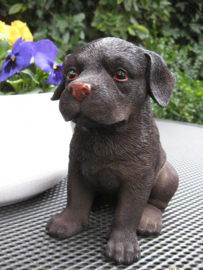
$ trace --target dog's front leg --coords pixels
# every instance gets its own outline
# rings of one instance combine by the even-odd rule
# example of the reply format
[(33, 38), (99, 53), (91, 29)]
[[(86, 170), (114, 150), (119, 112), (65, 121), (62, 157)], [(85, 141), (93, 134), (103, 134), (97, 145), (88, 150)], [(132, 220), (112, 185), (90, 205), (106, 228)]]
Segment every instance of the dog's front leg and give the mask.
[(88, 224), (88, 219), (94, 197), (94, 191), (89, 185), (86, 181), (81, 173), (80, 166), (77, 162), (75, 162), (70, 159), (69, 167), (68, 180), (68, 196), (67, 205), (65, 209), (59, 214), (57, 214), (51, 217), (46, 226), (47, 231), (52, 235), (56, 237), (62, 238), (66, 238), (76, 234), (85, 228)]
[(129, 264), (140, 259), (140, 250), (139, 245), (137, 239), (136, 229), (142, 214), (144, 208), (147, 203), (147, 199), (149, 195), (150, 189), (147, 193), (147, 189), (145, 189), (145, 196), (140, 196), (140, 194), (136, 192), (131, 185), (123, 187), (118, 197), (118, 202), (112, 224), (111, 229), (109, 236), (109, 240), (106, 247), (106, 256), (109, 258), (114, 260), (118, 263)]

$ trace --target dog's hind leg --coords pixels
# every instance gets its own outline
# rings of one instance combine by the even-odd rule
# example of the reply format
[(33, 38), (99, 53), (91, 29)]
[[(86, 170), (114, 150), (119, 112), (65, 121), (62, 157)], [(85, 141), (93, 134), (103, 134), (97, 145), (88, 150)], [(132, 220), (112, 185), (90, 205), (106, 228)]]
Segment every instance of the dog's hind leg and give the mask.
[(162, 168), (159, 172), (151, 191), (151, 193), (147, 204), (144, 210), (139, 224), (137, 228), (138, 234), (147, 236), (159, 234), (162, 228), (162, 214), (176, 191), (178, 186), (178, 175), (177, 173), (170, 163), (166, 161), (166, 162)]

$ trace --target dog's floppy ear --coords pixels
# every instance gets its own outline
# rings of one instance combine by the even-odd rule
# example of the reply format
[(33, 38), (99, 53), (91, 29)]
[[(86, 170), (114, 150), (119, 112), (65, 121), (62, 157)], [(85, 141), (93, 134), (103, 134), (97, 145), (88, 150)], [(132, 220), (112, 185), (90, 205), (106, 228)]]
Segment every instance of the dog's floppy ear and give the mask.
[[(58, 100), (60, 97), (65, 88), (65, 86), (66, 78), (63, 76), (62, 75), (62, 79), (60, 83), (56, 89), (51, 99), (52, 100)], [(69, 54), (65, 56), (65, 58), (63, 62), (63, 66), (65, 65), (69, 58), (70, 58), (71, 54)]]
[(158, 105), (162, 107), (166, 107), (168, 105), (172, 90), (176, 81), (176, 77), (173, 73), (169, 71), (168, 67), (162, 57), (161, 57), (157, 54), (151, 51), (145, 50), (144, 49), (144, 53), (147, 58), (148, 62), (147, 78), (149, 90), (149, 94)]

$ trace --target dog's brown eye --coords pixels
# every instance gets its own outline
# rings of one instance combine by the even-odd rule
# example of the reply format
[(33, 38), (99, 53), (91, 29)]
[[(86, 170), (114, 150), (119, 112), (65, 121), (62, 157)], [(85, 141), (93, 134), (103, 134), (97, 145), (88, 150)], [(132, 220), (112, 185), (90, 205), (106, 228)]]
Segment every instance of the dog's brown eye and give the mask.
[(69, 80), (73, 80), (77, 78), (78, 77), (78, 73), (73, 69), (69, 69), (71, 70), (68, 70), (67, 75), (67, 79)]
[(114, 77), (115, 80), (122, 82), (122, 81), (126, 81), (128, 78), (128, 77), (127, 73), (120, 69), (119, 68), (116, 72), (115, 76)]

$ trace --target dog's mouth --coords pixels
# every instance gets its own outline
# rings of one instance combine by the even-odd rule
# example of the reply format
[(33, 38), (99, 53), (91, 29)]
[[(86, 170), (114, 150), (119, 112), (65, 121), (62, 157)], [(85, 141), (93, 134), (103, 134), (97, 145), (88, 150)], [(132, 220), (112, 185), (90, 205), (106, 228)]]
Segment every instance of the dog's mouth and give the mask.
[(89, 129), (94, 128), (102, 128), (111, 130), (120, 128), (120, 127), (124, 126), (127, 122), (126, 120), (122, 120), (118, 122), (110, 124), (99, 123), (87, 117), (84, 114), (80, 113), (79, 113), (71, 120), (75, 123), (79, 125)]

